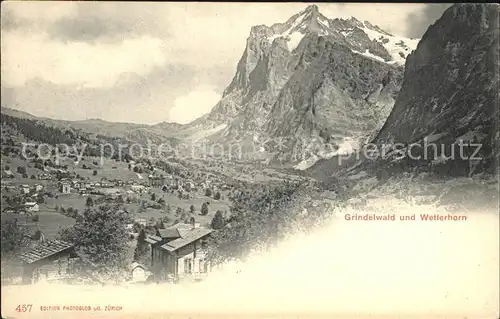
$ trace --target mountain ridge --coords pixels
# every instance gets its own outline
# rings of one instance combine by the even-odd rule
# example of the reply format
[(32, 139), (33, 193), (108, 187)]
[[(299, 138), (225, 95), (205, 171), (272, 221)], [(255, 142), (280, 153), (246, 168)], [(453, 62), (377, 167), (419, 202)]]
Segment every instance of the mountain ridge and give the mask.
[[(418, 40), (405, 39), (408, 43), (374, 25), (355, 19), (329, 19), (320, 13), (318, 7), (312, 4), (282, 23), (252, 26), (246, 46), (238, 63), (234, 77), (224, 91), (222, 98), (208, 114), (187, 125), (208, 131), (220, 128), (206, 136), (202, 140), (222, 145), (241, 143), (252, 151), (257, 151), (252, 143), (256, 140), (282, 138), (285, 132), (303, 135), (307, 139), (317, 140), (321, 143), (369, 134), (381, 124), (373, 113), (389, 113), (400, 85), (399, 81), (402, 77), (404, 59)], [(323, 119), (336, 112), (345, 113), (352, 122), (358, 116), (341, 103), (329, 106), (332, 97), (315, 96), (320, 87), (323, 95), (334, 90), (348, 104), (354, 104), (367, 122), (353, 132), (343, 131), (335, 136), (327, 136), (329, 131), (335, 131), (336, 123)], [(256, 153), (264, 153), (273, 158), (284, 155), (290, 162), (292, 149), (299, 144), (296, 140), (288, 139), (285, 152), (272, 146)], [(309, 100), (317, 99), (321, 105), (312, 105), (304, 99), (307, 95)], [(374, 72), (365, 72), (361, 81), (356, 80), (365, 67)], [(391, 78), (391, 85), (381, 85), (389, 73)], [(357, 60), (358, 67), (351, 68), (345, 65)], [(286, 113), (289, 120), (281, 121), (280, 117)], [(338, 71), (346, 75), (342, 77), (334, 75)], [(290, 131), (290, 125), (296, 129)]]

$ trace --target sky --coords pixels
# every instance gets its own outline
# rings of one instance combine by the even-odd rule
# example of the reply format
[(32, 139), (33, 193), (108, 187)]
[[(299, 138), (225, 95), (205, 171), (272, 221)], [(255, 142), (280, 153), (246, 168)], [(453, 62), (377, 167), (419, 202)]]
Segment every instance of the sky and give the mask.
[[(109, 121), (154, 124), (164, 121), (169, 122), (187, 123), (208, 112), (214, 107), (234, 75), (237, 63), (242, 55), (251, 26), (262, 24), (269, 25), (284, 21), (307, 6), (303, 3), (258, 3), (92, 2), (16, 2), (4, 1), (1, 5), (1, 105), (53, 119), (78, 120), (100, 118)], [(420, 39), (430, 24), (434, 23), (451, 4), (390, 4), (322, 3), (317, 5), (323, 14), (329, 18), (354, 16), (360, 20), (367, 20), (394, 34)]]

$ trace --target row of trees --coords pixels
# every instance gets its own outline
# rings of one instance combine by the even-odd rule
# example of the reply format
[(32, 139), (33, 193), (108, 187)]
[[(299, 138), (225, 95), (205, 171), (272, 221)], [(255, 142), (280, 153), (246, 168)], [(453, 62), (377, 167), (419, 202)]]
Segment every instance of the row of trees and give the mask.
[(220, 200), (221, 198), (222, 197), (220, 192), (218, 191), (214, 193), (216, 194), (213, 194), (212, 190), (208, 188), (205, 191), (205, 196), (210, 197), (214, 196), (213, 198), (216, 200)]
[[(298, 210), (291, 207), (295, 204), (293, 200), (297, 191), (301, 189), (301, 184), (286, 181), (278, 186), (253, 186), (244, 190), (237, 191), (233, 199), (233, 204), (230, 209), (230, 217), (226, 220), (222, 215), (217, 213), (212, 222), (212, 228), (219, 229), (214, 236), (215, 255), (220, 258), (234, 257), (239, 258), (249, 252), (257, 245), (267, 245), (280, 239), (284, 234), (286, 228), (297, 215)], [(227, 223), (231, 227), (224, 227)]]

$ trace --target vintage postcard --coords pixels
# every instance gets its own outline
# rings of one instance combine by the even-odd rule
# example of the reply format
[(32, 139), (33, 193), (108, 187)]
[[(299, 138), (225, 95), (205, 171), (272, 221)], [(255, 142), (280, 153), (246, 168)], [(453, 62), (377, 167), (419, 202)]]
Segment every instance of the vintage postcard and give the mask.
[(499, 4), (365, 3), (97, 2), (3, 1), (1, 11), (1, 318), (23, 319), (34, 318), (326, 318), (499, 318)]

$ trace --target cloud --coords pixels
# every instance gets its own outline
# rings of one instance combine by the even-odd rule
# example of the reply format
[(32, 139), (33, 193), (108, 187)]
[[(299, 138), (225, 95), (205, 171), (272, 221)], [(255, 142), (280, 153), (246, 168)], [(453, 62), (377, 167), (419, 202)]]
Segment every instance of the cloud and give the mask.
[(174, 102), (174, 106), (171, 110), (169, 119), (171, 121), (183, 124), (188, 123), (211, 111), (211, 110), (221, 98), (221, 94), (217, 93), (211, 87), (198, 87), (187, 94), (179, 97)]
[(97, 39), (107, 39), (111, 41), (129, 36), (135, 34), (147, 34), (155, 37), (164, 38), (168, 36), (169, 22), (164, 18), (168, 11), (168, 7), (160, 4), (150, 3), (146, 5), (142, 3), (124, 2), (119, 4), (115, 3), (104, 2), (98, 4), (91, 2), (78, 2), (76, 5), (76, 15), (69, 17), (64, 17), (49, 26), (48, 31), (50, 35), (57, 39), (68, 41), (74, 40), (92, 42)]
[(423, 4), (423, 9), (413, 13), (409, 14), (408, 19), (408, 29), (407, 31), (409, 36), (420, 38), (427, 31), (428, 27), (438, 20), (442, 15), (446, 9), (453, 5), (449, 3), (430, 3), (428, 4)]
[(147, 36), (128, 38), (119, 43), (111, 44), (106, 43), (92, 44), (81, 42), (64, 43), (52, 40), (45, 34), (38, 33), (26, 34), (15, 32), (7, 32), (2, 35), (2, 81), (12, 86), (21, 86), (31, 79), (40, 78), (59, 85), (76, 84), (88, 87), (112, 87), (121, 74), (131, 72), (144, 76), (151, 72), (154, 68), (163, 66), (167, 63), (164, 53), (163, 42), (159, 39)]
[(425, 5), (417, 3), (379, 3), (375, 4), (355, 3), (329, 4), (326, 3), (318, 5), (321, 11), (326, 16), (330, 18), (336, 17), (345, 18), (355, 17), (359, 20), (364, 21), (368, 21), (373, 24), (378, 26), (386, 31), (397, 35), (418, 38), (412, 31), (412, 26), (408, 24), (408, 16), (412, 14), (417, 14), (422, 11)]
[[(251, 26), (262, 24), (269, 25), (284, 21), (308, 5), (303, 3), (230, 3), (92, 2), (11, 2), (2, 2), (1, 82), (3, 91), (9, 91), (9, 99), (2, 98), (2, 103), (37, 115), (70, 119), (100, 117), (107, 120), (153, 123), (171, 119), (181, 121), (199, 116), (218, 101), (206, 103), (222, 92), (234, 75), (237, 64), (244, 50)], [(420, 36), (440, 10), (431, 10), (428, 4), (383, 4), (371, 5), (351, 3), (339, 4), (320, 3), (319, 7), (321, 12), (330, 18), (355, 16), (359, 19), (369, 21), (394, 34)], [(195, 105), (183, 109), (177, 105)]]
[(42, 21), (46, 22), (55, 21), (62, 18), (69, 17), (74, 17), (77, 13), (77, 7), (76, 3), (67, 2), (63, 4), (59, 2), (42, 1), (31, 1), (29, 2), (7, 2), (2, 4), (2, 15), (15, 16), (17, 19), (34, 21), (38, 22)]

